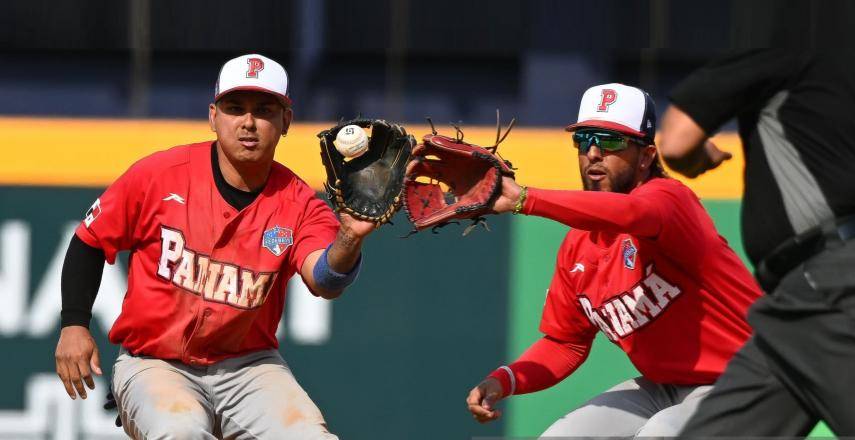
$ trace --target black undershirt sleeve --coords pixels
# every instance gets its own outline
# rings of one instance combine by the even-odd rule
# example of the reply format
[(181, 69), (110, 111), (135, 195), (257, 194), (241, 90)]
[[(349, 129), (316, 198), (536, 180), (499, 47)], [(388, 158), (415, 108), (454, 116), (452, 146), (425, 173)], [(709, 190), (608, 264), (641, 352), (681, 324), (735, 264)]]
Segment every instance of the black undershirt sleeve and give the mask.
[(83, 242), (77, 235), (73, 235), (66, 254), (61, 273), (61, 294), (62, 298), (61, 327), (80, 325), (88, 328), (90, 323), (93, 304), (100, 286), (105, 260), (105, 255), (102, 249), (92, 247)]

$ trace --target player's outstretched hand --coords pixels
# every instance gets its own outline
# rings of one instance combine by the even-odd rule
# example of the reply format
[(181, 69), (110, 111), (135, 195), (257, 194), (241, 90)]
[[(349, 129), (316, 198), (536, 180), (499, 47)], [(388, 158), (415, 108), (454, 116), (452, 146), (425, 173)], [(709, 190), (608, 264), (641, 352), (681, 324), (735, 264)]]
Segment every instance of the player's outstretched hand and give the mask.
[(372, 221), (360, 220), (344, 212), (339, 212), (339, 219), (343, 229), (349, 232), (357, 238), (364, 238), (377, 228), (379, 224)]
[(466, 402), (469, 410), (475, 419), (480, 423), (487, 423), (498, 419), (502, 416), (502, 411), (495, 408), (496, 404), (502, 399), (502, 387), (498, 380), (488, 377), (469, 392)]
[(513, 212), (516, 204), (519, 201), (521, 190), (520, 186), (512, 177), (504, 176), (502, 178), (502, 191), (500, 196), (496, 200), (492, 208), (497, 213)]
[(63, 383), (69, 396), (75, 400), (78, 394), (81, 398), (86, 399), (87, 395), (84, 384), (94, 391), (95, 386), (92, 376), (93, 371), (96, 375), (101, 375), (99, 351), (91, 334), (87, 328), (82, 326), (67, 326), (62, 329), (55, 353), (56, 371)]

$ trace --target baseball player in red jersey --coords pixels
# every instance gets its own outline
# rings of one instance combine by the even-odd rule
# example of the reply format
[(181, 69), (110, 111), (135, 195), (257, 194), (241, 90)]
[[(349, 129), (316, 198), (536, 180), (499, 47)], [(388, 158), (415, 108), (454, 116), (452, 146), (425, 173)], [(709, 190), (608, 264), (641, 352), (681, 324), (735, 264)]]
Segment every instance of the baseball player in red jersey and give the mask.
[(555, 271), (547, 295), (540, 327), (545, 336), (536, 342), (515, 362), (497, 369), (471, 391), (466, 401), (473, 416), (482, 423), (494, 420), (502, 415), (495, 403), (509, 395), (535, 392), (559, 383), (584, 362), (598, 330), (625, 351), (642, 376), (622, 383), (582, 405), (554, 423), (542, 436), (597, 436), (620, 437), (676, 435), (723, 370), (729, 359), (747, 340), (751, 331), (746, 321), (746, 309), (761, 293), (747, 269), (720, 235), (694, 193), (678, 181), (664, 176), (654, 144), (655, 114), (652, 101), (643, 90), (620, 84), (607, 84), (588, 89), (581, 100), (578, 122), (568, 127), (578, 152), (584, 191), (559, 191), (522, 187), (506, 177), (495, 211), (542, 216), (571, 226), (558, 252)]
[(297, 271), (313, 293), (328, 299), (336, 298), (359, 272), (362, 241), (376, 226), (342, 214), (339, 222), (330, 208), (292, 171), (272, 159), (279, 139), (287, 133), (292, 116), (285, 69), (272, 59), (253, 54), (229, 60), (221, 69), (208, 117), (217, 140), (180, 146), (143, 158), (117, 179), (91, 207), (70, 245), (62, 276), (62, 329), (56, 352), (57, 370), (71, 398), (87, 396), (84, 383), (93, 389), (91, 373), (101, 374), (98, 351), (87, 328), (104, 261), (114, 263), (118, 251), (130, 250), (128, 288), (120, 315), (108, 335), (111, 342), (122, 346), (114, 367), (112, 386), (125, 432), (133, 438), (271, 438), (332, 439), (319, 410), (295, 379), (279, 354), (275, 333), (283, 311), (287, 282)]

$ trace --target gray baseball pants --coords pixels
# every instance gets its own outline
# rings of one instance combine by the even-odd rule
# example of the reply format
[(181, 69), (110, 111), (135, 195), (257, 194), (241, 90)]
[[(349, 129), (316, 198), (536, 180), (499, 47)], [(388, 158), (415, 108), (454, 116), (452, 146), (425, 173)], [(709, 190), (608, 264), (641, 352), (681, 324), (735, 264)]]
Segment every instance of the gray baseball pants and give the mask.
[(297, 382), (277, 350), (266, 350), (219, 362), (206, 368), (195, 368), (176, 361), (167, 361), (144, 356), (133, 356), (122, 350), (114, 364), (112, 385), (125, 431), (133, 439), (338, 439), (335, 435), (329, 433), (321, 412)]
[(590, 400), (554, 423), (542, 434), (541, 438), (568, 437), (606, 437), (631, 439), (637, 437), (674, 437), (693, 414), (699, 404), (712, 387), (711, 385), (693, 386), (682, 386), (658, 384), (639, 376), (621, 383)]

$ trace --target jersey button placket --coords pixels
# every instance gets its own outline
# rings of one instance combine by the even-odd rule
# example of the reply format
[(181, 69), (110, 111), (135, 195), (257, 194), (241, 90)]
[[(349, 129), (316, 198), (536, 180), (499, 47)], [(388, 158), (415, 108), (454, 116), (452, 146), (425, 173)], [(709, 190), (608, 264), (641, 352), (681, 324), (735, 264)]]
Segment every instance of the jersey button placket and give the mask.
[(199, 309), (197, 309), (197, 321), (193, 331), (190, 336), (184, 351), (189, 359), (189, 364), (194, 367), (200, 367), (201, 365), (198, 355), (198, 345), (195, 339), (196, 334), (200, 332), (205, 325), (205, 320), (212, 315), (213, 311), (210, 307), (204, 307), (199, 314)]
[[(213, 310), (209, 307), (205, 307), (202, 312), (202, 316), (200, 318), (200, 324), (198, 330), (201, 331), (207, 324), (207, 322), (213, 314)], [(207, 350), (202, 350), (202, 346), (198, 346), (196, 350), (196, 355), (204, 355), (207, 359)]]
[(224, 247), (221, 245), (224, 235), (232, 236), (235, 227), (236, 229), (235, 222), (239, 221), (241, 212), (231, 212), (225, 209), (222, 213), (224, 219), (226, 220), (224, 224), (217, 234), (217, 238), (213, 244), (213, 249), (210, 250), (211, 254), (211, 258), (214, 258), (214, 251), (219, 248)]

